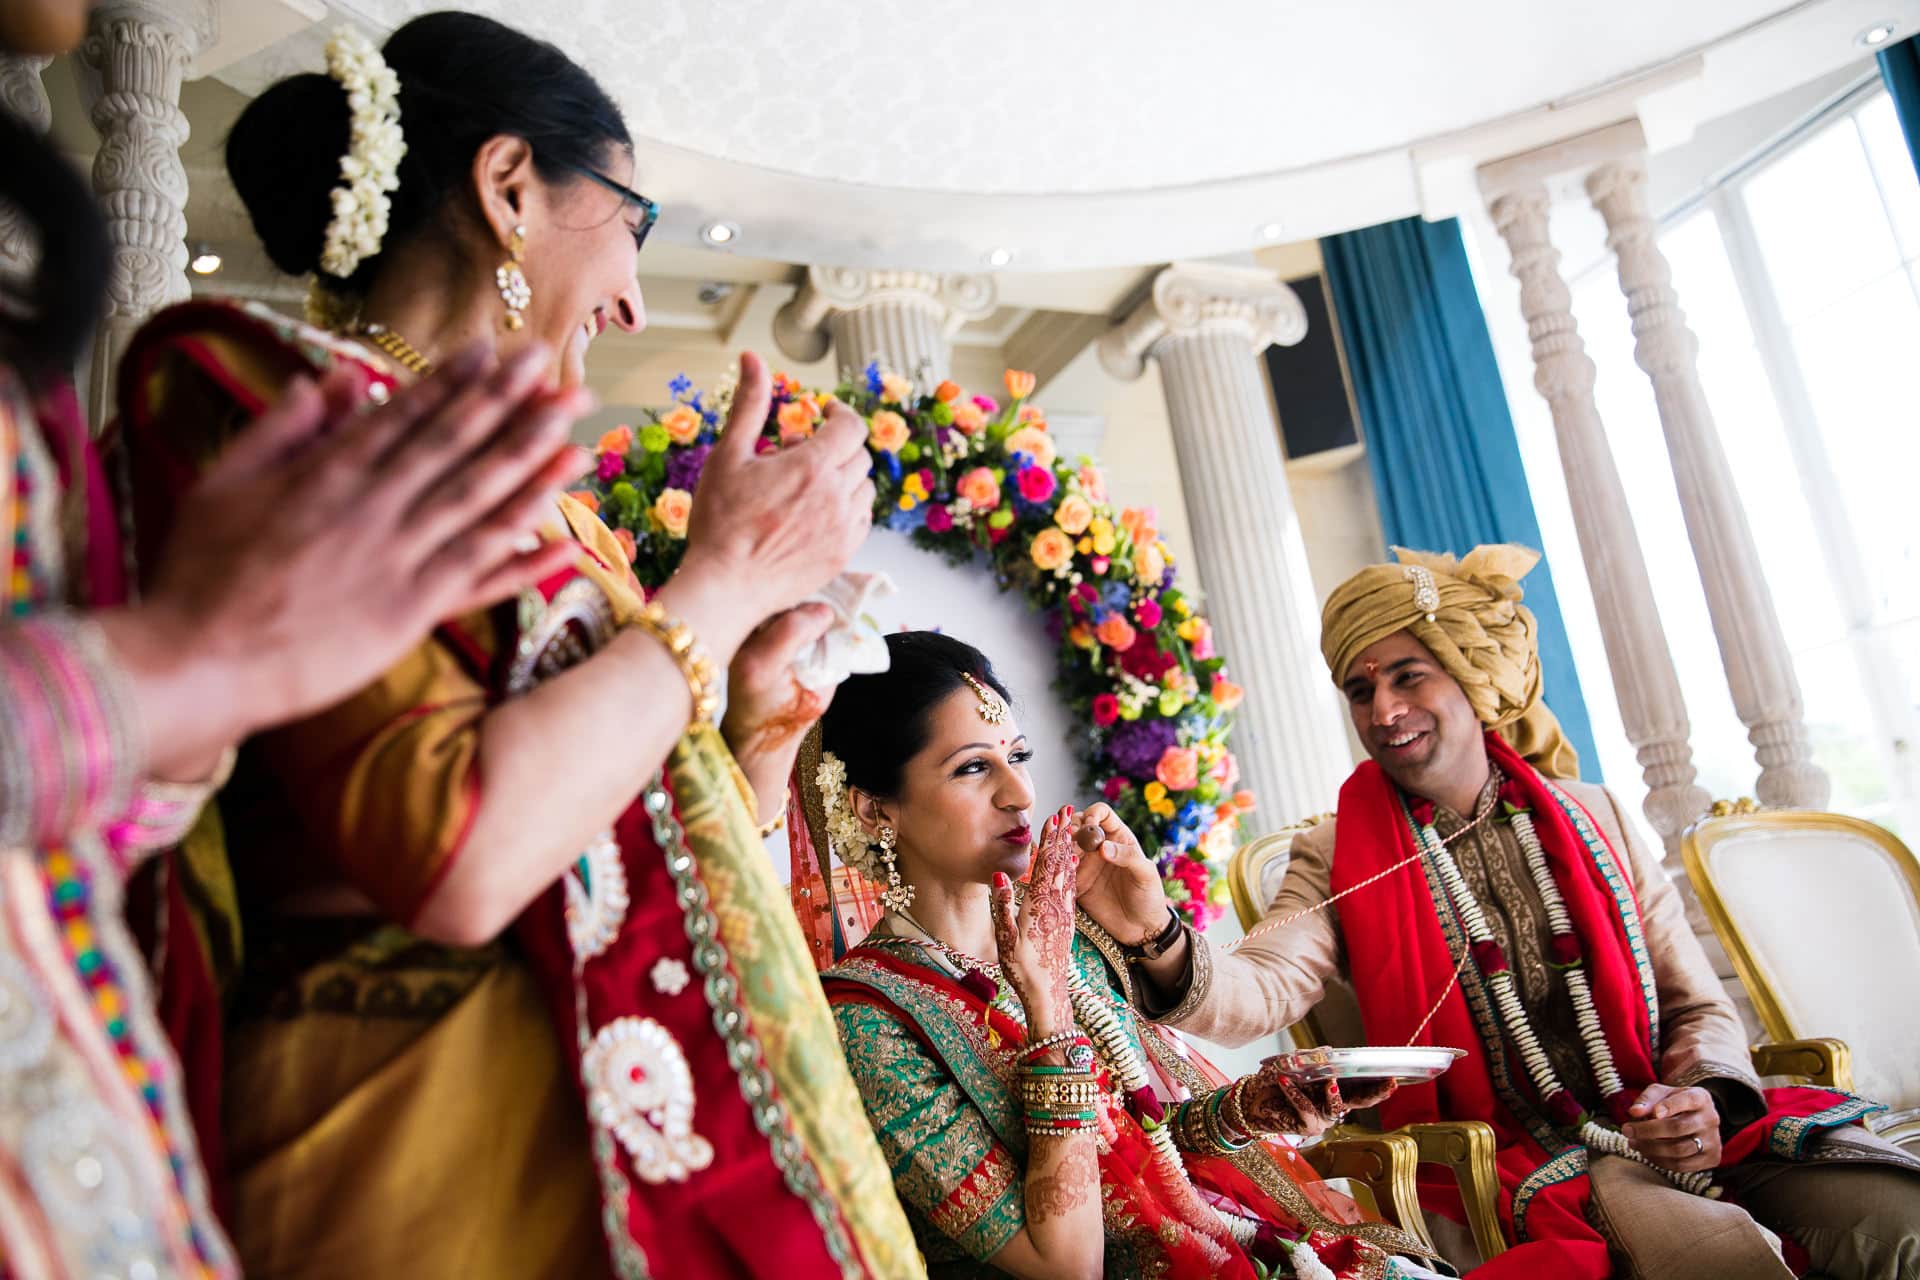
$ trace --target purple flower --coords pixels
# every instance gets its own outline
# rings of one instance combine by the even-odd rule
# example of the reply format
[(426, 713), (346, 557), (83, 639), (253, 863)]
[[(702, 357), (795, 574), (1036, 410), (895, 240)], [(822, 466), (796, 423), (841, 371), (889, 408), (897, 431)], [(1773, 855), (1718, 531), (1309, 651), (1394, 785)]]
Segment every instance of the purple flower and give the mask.
[(1107, 757), (1119, 772), (1141, 782), (1153, 779), (1156, 766), (1167, 748), (1176, 744), (1176, 731), (1173, 722), (1164, 719), (1154, 718), (1119, 723), (1108, 735), (1104, 750)]
[(694, 492), (706, 460), (712, 448), (706, 443), (671, 452), (667, 456), (665, 474), (667, 487), (679, 489), (689, 493)]

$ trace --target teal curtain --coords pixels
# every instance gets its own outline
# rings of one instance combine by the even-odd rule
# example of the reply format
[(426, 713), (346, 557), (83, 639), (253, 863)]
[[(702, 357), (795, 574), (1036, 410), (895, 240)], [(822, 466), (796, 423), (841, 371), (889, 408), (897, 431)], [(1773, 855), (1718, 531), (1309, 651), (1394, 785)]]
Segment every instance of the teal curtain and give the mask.
[(1876, 55), (1883, 80), (1894, 104), (1903, 133), (1918, 170), (1920, 170), (1920, 46), (1916, 46), (1916, 38), (1911, 38), (1879, 51)]
[[(1509, 542), (1542, 548), (1542, 540), (1501, 378), (1456, 221), (1432, 222), (1411, 218), (1322, 239), (1321, 244), (1330, 293), (1348, 359), (1385, 536), (1390, 545), (1461, 554), (1481, 543)], [(1545, 696), (1579, 755), (1584, 777), (1598, 781), (1600, 773), (1592, 730), (1549, 565), (1545, 561), (1525, 579), (1526, 602), (1538, 618)]]

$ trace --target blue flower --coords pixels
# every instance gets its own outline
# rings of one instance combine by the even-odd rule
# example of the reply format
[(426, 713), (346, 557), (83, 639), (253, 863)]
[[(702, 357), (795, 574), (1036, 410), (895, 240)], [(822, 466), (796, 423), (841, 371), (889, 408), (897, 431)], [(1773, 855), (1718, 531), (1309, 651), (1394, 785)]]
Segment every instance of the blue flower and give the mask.
[(910, 532), (925, 525), (927, 514), (927, 503), (916, 503), (912, 510), (900, 510), (897, 505), (889, 513), (884, 522), (887, 528), (901, 532)]
[(885, 387), (877, 361), (872, 361), (866, 367), (863, 374), (868, 392), (873, 395), (880, 395)]
[(1102, 601), (1109, 610), (1125, 612), (1131, 604), (1131, 589), (1126, 583), (1109, 581), (1102, 589)]
[(898, 485), (902, 478), (902, 466), (897, 456), (889, 451), (882, 451), (878, 456), (886, 467), (894, 485)]
[(693, 385), (691, 380), (685, 373), (679, 373), (668, 383), (668, 388), (676, 401), (681, 400), (691, 390)]

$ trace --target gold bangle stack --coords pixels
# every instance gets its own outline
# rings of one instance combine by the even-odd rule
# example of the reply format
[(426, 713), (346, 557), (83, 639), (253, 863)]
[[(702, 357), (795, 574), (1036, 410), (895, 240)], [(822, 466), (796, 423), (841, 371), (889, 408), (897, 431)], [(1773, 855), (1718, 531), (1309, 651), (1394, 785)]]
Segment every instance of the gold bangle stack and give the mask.
[(1020, 1079), (1022, 1101), (1029, 1135), (1063, 1136), (1093, 1129), (1097, 1122), (1099, 1095), (1097, 1080), (1091, 1072), (1051, 1066), (1029, 1066), (1022, 1071)]
[(659, 641), (676, 661), (688, 685), (693, 704), (692, 725), (711, 724), (718, 705), (717, 679), (713, 665), (704, 648), (687, 625), (667, 612), (658, 602), (648, 602), (633, 621)]

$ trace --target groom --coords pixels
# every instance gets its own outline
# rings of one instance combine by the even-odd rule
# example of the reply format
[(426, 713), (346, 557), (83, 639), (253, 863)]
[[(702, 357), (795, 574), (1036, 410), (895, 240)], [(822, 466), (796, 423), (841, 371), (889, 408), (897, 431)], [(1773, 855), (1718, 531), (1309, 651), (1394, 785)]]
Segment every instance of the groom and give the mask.
[[(1233, 954), (1215, 954), (1198, 934), (1173, 938), (1154, 869), (1124, 840), (1082, 861), (1079, 904), (1120, 940), (1136, 940), (1142, 1005), (1160, 1020), (1229, 1045), (1276, 1033), (1306, 1014), (1336, 972), (1351, 978), (1370, 1041), (1462, 1046), (1468, 1055), (1436, 1083), (1404, 1088), (1381, 1109), (1388, 1126), (1438, 1119), (1484, 1119), (1495, 1128), (1503, 1223), (1516, 1246), (1480, 1274), (1582, 1276), (1789, 1277), (1809, 1264), (1832, 1277), (1920, 1277), (1920, 1165), (1856, 1124), (1876, 1107), (1821, 1089), (1762, 1090), (1748, 1066), (1743, 1028), (1686, 921), (1676, 892), (1604, 787), (1574, 781), (1575, 757), (1541, 699), (1535, 624), (1518, 583), (1539, 557), (1525, 548), (1493, 545), (1454, 559), (1399, 551), (1400, 562), (1367, 568), (1334, 591), (1323, 612), (1322, 650), (1369, 756), (1341, 789), (1337, 816), (1298, 837), (1266, 930)], [(1423, 1200), (1443, 1218), (1460, 1214), (1450, 1188), (1422, 1187)]]

